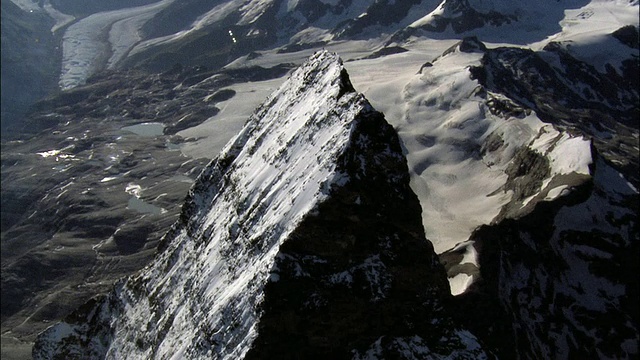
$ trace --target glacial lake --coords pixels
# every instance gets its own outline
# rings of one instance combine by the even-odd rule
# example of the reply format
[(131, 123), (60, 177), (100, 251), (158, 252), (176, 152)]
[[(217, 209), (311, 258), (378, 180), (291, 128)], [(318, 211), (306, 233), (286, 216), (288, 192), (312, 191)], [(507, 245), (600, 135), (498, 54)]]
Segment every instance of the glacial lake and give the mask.
[(131, 132), (137, 135), (145, 137), (153, 137), (163, 135), (163, 131), (165, 126), (161, 123), (153, 122), (149, 122), (147, 123), (143, 123), (124, 127), (120, 130)]
[(152, 204), (147, 203), (140, 199), (132, 195), (128, 203), (128, 208), (136, 211), (142, 213), (146, 213), (155, 215), (159, 215), (167, 211)]

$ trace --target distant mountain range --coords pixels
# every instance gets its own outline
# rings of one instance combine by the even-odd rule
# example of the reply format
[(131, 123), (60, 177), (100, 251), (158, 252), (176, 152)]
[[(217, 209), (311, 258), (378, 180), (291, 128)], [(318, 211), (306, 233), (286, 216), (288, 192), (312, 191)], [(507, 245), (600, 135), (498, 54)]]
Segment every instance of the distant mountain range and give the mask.
[[(61, 72), (44, 67), (29, 80), (59, 77), (59, 91), (25, 97), (20, 107), (3, 91), (3, 108), (15, 108), (12, 129), (2, 140), (2, 358), (25, 358), (33, 350), (33, 358), (248, 358), (459, 359), (636, 358), (638, 354), (638, 249), (639, 68), (638, 1), (630, 1), (429, 1), (174, 1), (90, 4), (69, 1), (32, 3), (18, 0), (3, 5), (3, 89), (6, 71), (29, 75), (32, 64), (5, 66), (22, 54), (29, 60), (46, 53)], [(50, 19), (46, 46), (33, 45), (20, 29), (43, 27), (35, 18)], [(5, 55), (8, 37), (17, 44)]]

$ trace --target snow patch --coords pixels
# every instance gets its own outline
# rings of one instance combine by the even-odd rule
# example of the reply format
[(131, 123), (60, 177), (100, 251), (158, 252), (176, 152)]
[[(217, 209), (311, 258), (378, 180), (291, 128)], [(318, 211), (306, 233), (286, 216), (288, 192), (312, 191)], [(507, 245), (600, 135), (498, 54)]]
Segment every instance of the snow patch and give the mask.
[(133, 183), (129, 183), (125, 188), (125, 192), (126, 192), (129, 194), (138, 198), (141, 196), (142, 188), (141, 186)]
[(473, 283), (474, 277), (464, 273), (460, 273), (451, 278), (448, 278), (451, 290), (451, 294), (455, 296), (461, 294)]

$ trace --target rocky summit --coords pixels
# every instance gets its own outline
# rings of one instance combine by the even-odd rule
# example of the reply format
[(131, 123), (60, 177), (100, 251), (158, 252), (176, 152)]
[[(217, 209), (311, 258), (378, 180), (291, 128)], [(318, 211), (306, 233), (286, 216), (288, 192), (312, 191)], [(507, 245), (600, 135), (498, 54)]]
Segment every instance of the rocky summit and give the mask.
[(637, 359), (639, 352), (639, 161), (639, 0), (441, 0), (305, 0), (284, 2), (269, 0), (110, 0), (99, 3), (73, 0), (13, 0), (2, 3), (2, 107), (1, 355), (2, 359), (46, 358), (165, 358), (493, 359)]
[(145, 270), (119, 283), (111, 293), (93, 300), (39, 336), (34, 347), (34, 358), (145, 358), (178, 355), (189, 358), (303, 358), (317, 356), (332, 358), (404, 357), (451, 356), (458, 358), (484, 358), (488, 357), (471, 333), (455, 325), (446, 308), (451, 296), (446, 275), (421, 227), (419, 201), (409, 187), (408, 170), (396, 132), (360, 93), (355, 92), (338, 56), (322, 50), (311, 57), (251, 117), (242, 131), (202, 173), (190, 191), (179, 220), (161, 242), (162, 251)]

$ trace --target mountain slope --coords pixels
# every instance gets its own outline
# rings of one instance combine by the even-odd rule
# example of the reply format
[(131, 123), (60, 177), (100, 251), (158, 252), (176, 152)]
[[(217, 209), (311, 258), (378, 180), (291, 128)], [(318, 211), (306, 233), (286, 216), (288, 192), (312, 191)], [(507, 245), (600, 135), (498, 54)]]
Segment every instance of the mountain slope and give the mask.
[[(338, 57), (325, 51), (317, 53), (256, 111), (241, 132), (200, 175), (183, 208), (181, 218), (163, 240), (162, 251), (152, 264), (139, 274), (117, 285), (113, 292), (90, 303), (38, 337), (34, 350), (34, 358), (61, 356), (73, 358), (143, 358), (168, 356), (238, 358), (270, 358), (277, 354), (292, 358), (311, 354), (354, 358), (389, 355), (470, 358), (487, 357), (472, 334), (454, 325), (443, 307), (450, 295), (446, 277), (429, 242), (423, 236), (417, 199), (410, 189), (408, 173), (395, 132), (351, 85)], [(414, 321), (427, 316), (431, 321)]]
[[(100, 74), (84, 85), (41, 103), (36, 114), (29, 116), (30, 137), (2, 143), (3, 264), (2, 271), (3, 359), (8, 338), (28, 342), (51, 321), (58, 321), (78, 304), (112, 286), (114, 279), (141, 268), (152, 257), (156, 243), (178, 216), (179, 206), (193, 175), (233, 137), (254, 107), (285, 80), (278, 78), (322, 46), (342, 54), (353, 81), (398, 132), (411, 177), (410, 184), (420, 201), (424, 230), (444, 266), (453, 295), (454, 321), (442, 321), (446, 329), (469, 328), (484, 346), (503, 358), (599, 357), (637, 357), (638, 245), (638, 0), (503, 1), (499, 0), (435, 1), (178, 1), (164, 0), (161, 6), (115, 12), (105, 23), (92, 22), (100, 15), (75, 23), (106, 32), (95, 38), (108, 53), (95, 54), (92, 42), (76, 42), (81, 55), (98, 56), (98, 66), (69, 81), (72, 88), (88, 74), (108, 64), (115, 70)], [(283, 302), (302, 304), (318, 278), (322, 283), (328, 274), (305, 259), (295, 237), (306, 243), (324, 243), (314, 234), (334, 223), (333, 218), (360, 219), (368, 217), (349, 205), (350, 193), (322, 200), (333, 204), (317, 222), (301, 220), (272, 262), (280, 282), (265, 282), (262, 311), (265, 321), (254, 326), (265, 329), (253, 344), (269, 347), (269, 332), (291, 335), (290, 347), (302, 348), (296, 334), (303, 331), (319, 345), (324, 341), (299, 319), (315, 314), (309, 310), (282, 316)], [(428, 347), (431, 354), (441, 347), (422, 335), (415, 341), (400, 335), (380, 337), (366, 346), (357, 345), (355, 357), (384, 357), (385, 348)], [(363, 262), (340, 271), (340, 291), (353, 291), (371, 269), (382, 269), (376, 261)], [(349, 309), (370, 327), (369, 341), (387, 320), (370, 319), (348, 304), (331, 304), (330, 308)], [(162, 74), (116, 70), (122, 65), (167, 70)], [(165, 130), (148, 137), (131, 133), (128, 126)], [(295, 283), (308, 291), (299, 298), (281, 289)], [(91, 304), (68, 321), (82, 324)], [(94, 65), (70, 55), (67, 65)], [(376, 313), (395, 314), (396, 310), (379, 304)], [(378, 253), (359, 250), (365, 261)], [(345, 316), (330, 318), (344, 328)], [(323, 288), (327, 299), (341, 295)], [(189, 210), (202, 209), (191, 197)], [(229, 202), (228, 211), (246, 206)], [(427, 309), (408, 311), (418, 317)], [(169, 235), (161, 248), (171, 248)], [(100, 304), (121, 303), (117, 297)]]
[[(593, 178), (553, 202), (539, 203), (532, 211), (523, 217), (481, 227), (470, 237), (479, 251), (478, 257), (482, 280), (471, 286), (460, 299), (462, 310), (473, 304), (484, 311), (465, 312), (467, 324), (473, 329), (486, 328), (489, 322), (491, 331), (482, 333), (481, 339), (491, 343), (504, 342), (501, 346), (507, 351), (512, 351), (523, 359), (566, 358), (637, 359), (639, 340), (637, 299), (639, 286), (637, 276), (638, 232), (637, 213), (638, 193), (608, 164), (598, 156), (593, 166)], [(488, 310), (494, 315), (489, 319), (480, 314)]]
[[(637, 263), (638, 229), (637, 225), (638, 197), (636, 170), (638, 128), (629, 124), (637, 120), (634, 106), (638, 101), (633, 81), (618, 81), (622, 68), (608, 75), (587, 62), (565, 54), (562, 62), (547, 52), (551, 47), (538, 52), (514, 47), (489, 48), (475, 38), (466, 38), (435, 59), (424, 64), (402, 89), (403, 112), (395, 123), (406, 151), (412, 178), (412, 186), (421, 201), (425, 229), (447, 270), (453, 293), (459, 296), (461, 320), (501, 357), (531, 359), (586, 357), (597, 352), (601, 358), (632, 358), (637, 355), (638, 331), (638, 313), (631, 304), (638, 294)], [(634, 50), (629, 48), (627, 72), (634, 73)], [(588, 99), (582, 95), (581, 89), (590, 89)]]
[(571, 0), (562, 2), (550, 0), (539, 1), (534, 3), (520, 0), (513, 1), (495, 0), (444, 0), (434, 10), (426, 12), (424, 16), (398, 31), (392, 38), (396, 41), (404, 41), (413, 36), (432, 36), (438, 38), (455, 38), (461, 35), (472, 34), (479, 37), (484, 41), (498, 42), (524, 45), (536, 41), (540, 41), (561, 31), (561, 22), (565, 16), (565, 11), (572, 9), (578, 9), (589, 4), (589, 0)]
[(468, 220), (487, 223), (473, 230), (468, 242), (436, 244), (440, 249), (455, 246), (441, 255), (460, 306), (460, 318), (489, 346), (506, 358), (534, 359), (586, 357), (633, 359), (638, 355), (637, 268), (638, 238), (637, 141), (637, 88), (632, 80), (623, 80), (622, 73), (638, 72), (632, 49), (628, 59), (616, 59), (628, 65), (617, 69), (610, 65), (603, 71), (570, 55), (553, 43), (540, 52), (511, 47), (488, 48), (474, 38), (467, 38), (421, 69), (419, 74), (405, 88), (405, 98), (413, 104), (406, 112), (406, 122), (399, 130), (407, 148), (409, 165), (415, 169), (414, 185), (422, 201), (424, 226), (441, 240), (461, 234), (465, 229), (441, 226), (441, 221), (462, 225)]
[[(569, 41), (565, 43), (551, 42), (538, 52), (516, 48), (498, 48), (488, 51), (481, 61), (481, 65), (472, 69), (473, 74), (487, 89), (505, 94), (521, 105), (535, 110), (541, 119), (565, 128), (573, 128), (593, 138), (597, 149), (624, 174), (637, 188), (640, 184), (638, 177), (637, 138), (637, 121), (640, 115), (637, 105), (640, 100), (638, 89), (639, 79), (638, 50), (622, 44), (615, 38), (607, 48), (616, 54), (616, 58), (602, 64), (593, 64), (580, 58), (580, 50), (574, 50)], [(637, 28), (630, 26), (637, 32)]]
[(49, 30), (54, 21), (44, 14), (37, 12), (27, 12), (20, 8), (10, 1), (4, 1), (2, 5), (2, 14), (1, 77), (1, 128), (3, 137), (11, 134), (20, 133), (23, 127), (22, 119), (32, 104), (54, 90), (60, 64), (58, 57), (57, 40)]

